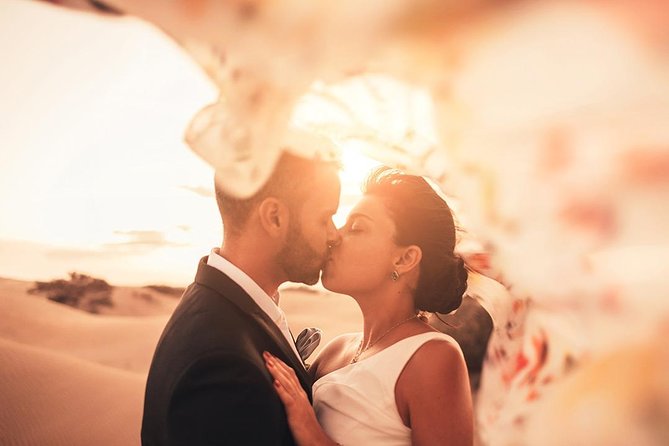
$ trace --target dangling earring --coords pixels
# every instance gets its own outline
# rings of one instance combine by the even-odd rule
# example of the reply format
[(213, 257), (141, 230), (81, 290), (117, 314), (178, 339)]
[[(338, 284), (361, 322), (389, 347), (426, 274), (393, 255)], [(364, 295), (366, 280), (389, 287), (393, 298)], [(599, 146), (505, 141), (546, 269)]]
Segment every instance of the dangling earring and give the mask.
[(391, 274), (391, 278), (393, 281), (397, 281), (399, 278), (399, 274), (398, 272), (394, 270)]

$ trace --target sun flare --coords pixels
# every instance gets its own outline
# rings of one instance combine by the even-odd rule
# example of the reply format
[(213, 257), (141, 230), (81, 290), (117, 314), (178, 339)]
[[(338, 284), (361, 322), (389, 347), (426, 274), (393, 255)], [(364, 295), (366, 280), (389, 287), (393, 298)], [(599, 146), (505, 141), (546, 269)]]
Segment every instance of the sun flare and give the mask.
[(361, 187), (364, 181), (374, 168), (379, 167), (381, 163), (365, 155), (355, 148), (349, 147), (343, 147), (341, 153), (341, 159), (342, 167), (339, 173), (342, 188), (339, 208), (333, 219), (337, 227), (343, 226), (347, 216), (351, 209), (362, 195)]

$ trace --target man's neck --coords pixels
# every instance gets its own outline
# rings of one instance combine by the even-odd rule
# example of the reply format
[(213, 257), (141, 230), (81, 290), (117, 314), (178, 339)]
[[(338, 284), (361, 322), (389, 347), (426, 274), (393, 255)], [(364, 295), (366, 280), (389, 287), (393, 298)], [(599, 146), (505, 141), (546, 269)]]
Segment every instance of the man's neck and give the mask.
[(278, 286), (283, 283), (276, 271), (277, 265), (266, 256), (262, 255), (263, 251), (255, 243), (245, 244), (238, 241), (231, 242), (227, 240), (219, 250), (219, 254), (246, 274), (268, 295), (269, 295), (278, 306)]

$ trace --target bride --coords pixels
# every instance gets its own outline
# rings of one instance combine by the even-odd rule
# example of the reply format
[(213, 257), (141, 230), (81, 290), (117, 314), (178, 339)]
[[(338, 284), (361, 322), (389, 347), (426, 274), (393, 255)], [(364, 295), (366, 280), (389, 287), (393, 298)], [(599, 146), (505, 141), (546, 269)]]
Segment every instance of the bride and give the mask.
[(385, 167), (373, 172), (366, 184), (364, 196), (351, 212), (322, 274), (322, 283), (328, 290), (352, 296), (360, 306), (364, 322), (363, 332), (343, 335), (330, 342), (317, 357), (309, 370), (313, 377), (313, 408), (291, 369), (280, 360), (266, 352), (263, 357), (274, 380), (274, 386), (285, 407), (294, 439), (301, 445), (470, 445), (473, 441), (472, 403), (466, 366), (460, 348), (452, 338), (433, 329), (418, 316), (419, 311), (449, 313), (460, 305), (466, 285), (467, 274), (461, 259), (454, 255), (455, 235), (454, 221), (449, 207), (422, 177), (409, 175)]

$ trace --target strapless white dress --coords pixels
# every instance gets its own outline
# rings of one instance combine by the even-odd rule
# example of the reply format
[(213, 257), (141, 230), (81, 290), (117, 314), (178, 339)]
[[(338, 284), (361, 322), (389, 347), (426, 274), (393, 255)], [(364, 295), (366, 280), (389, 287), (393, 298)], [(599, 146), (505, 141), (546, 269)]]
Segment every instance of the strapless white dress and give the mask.
[(458, 344), (451, 336), (436, 332), (429, 332), (406, 338), (369, 357), (339, 369), (320, 378), (313, 384), (313, 399), (315, 413), (321, 425), (330, 438), (343, 446), (360, 445), (404, 446), (411, 445), (411, 429), (405, 426), (399, 414), (395, 399), (395, 387), (397, 380), (406, 364), (417, 350), (429, 340), (443, 340)]

